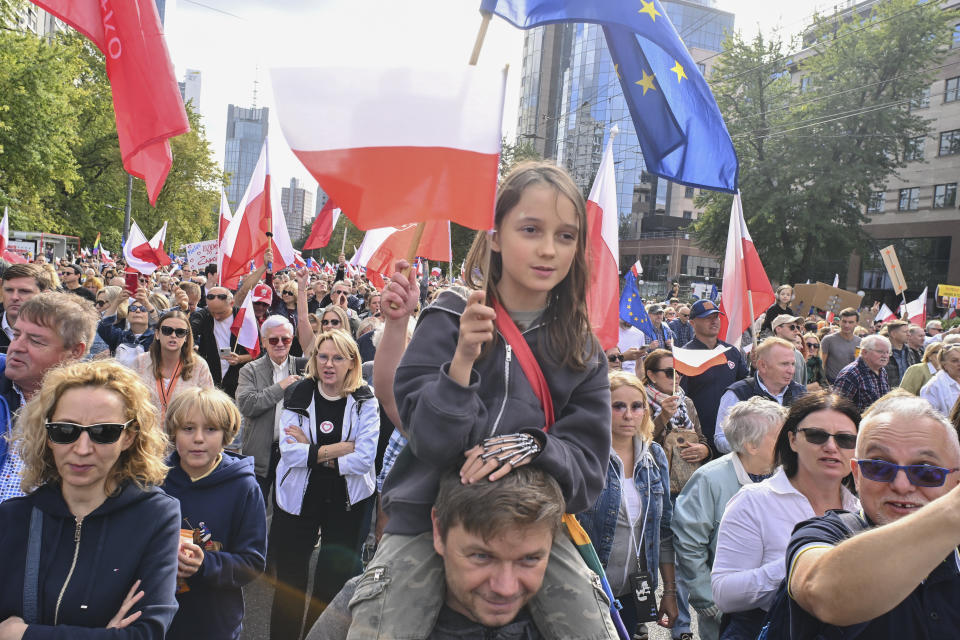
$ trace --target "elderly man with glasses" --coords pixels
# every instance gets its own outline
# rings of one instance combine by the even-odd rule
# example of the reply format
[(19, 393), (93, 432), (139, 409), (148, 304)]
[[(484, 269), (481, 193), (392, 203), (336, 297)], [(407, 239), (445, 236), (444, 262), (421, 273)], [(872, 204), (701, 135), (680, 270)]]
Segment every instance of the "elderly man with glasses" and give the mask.
[[(803, 318), (782, 314), (775, 317), (771, 324), (774, 335), (783, 339), (792, 344), (795, 342), (797, 336), (801, 335), (803, 328)], [(806, 367), (806, 361), (802, 354), (794, 347), (795, 370), (793, 380), (798, 384), (805, 387), (807, 382)]]
[(668, 325), (674, 335), (674, 344), (681, 347), (693, 339), (693, 329), (690, 323), (690, 307), (682, 304), (677, 310), (677, 317), (668, 323)]
[(888, 338), (878, 335), (871, 335), (863, 338), (860, 344), (860, 356), (841, 370), (834, 381), (834, 389), (854, 402), (862, 412), (890, 390), (885, 368), (891, 357), (892, 349)]
[(957, 552), (960, 536), (960, 441), (951, 423), (921, 398), (905, 395), (890, 395), (875, 404), (861, 422), (851, 466), (862, 507), (860, 515), (832, 511), (797, 526), (785, 554), (792, 638), (857, 638), (872, 640), (955, 637), (960, 624), (960, 557)]

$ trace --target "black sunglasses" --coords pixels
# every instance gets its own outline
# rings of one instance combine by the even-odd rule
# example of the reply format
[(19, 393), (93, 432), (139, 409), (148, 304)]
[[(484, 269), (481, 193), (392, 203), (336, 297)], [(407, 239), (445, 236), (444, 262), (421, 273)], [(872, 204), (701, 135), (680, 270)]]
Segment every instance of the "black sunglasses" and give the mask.
[(918, 487), (942, 487), (948, 474), (958, 471), (956, 468), (950, 469), (925, 464), (909, 465), (898, 465), (884, 460), (856, 460), (858, 465), (864, 477), (873, 481), (885, 483), (894, 482), (899, 470), (903, 470), (912, 485)]
[(325, 319), (321, 320), (321, 325), (324, 326), (330, 325), (331, 326), (339, 326), (340, 324), (340, 320), (338, 319)]
[(856, 444), (857, 434), (842, 433), (832, 434), (822, 429), (814, 428), (798, 428), (797, 431), (803, 433), (806, 440), (811, 444), (820, 445), (826, 443), (829, 438), (832, 437), (837, 446), (842, 449), (854, 449)]
[(820, 345), (817, 343), (806, 343), (806, 347), (810, 349), (819, 349)]
[(175, 335), (179, 338), (185, 338), (187, 334), (187, 329), (181, 328), (174, 328), (166, 325), (159, 328), (162, 335), (167, 336)]
[(84, 426), (68, 422), (56, 422), (46, 421), (47, 434), (51, 441), (57, 444), (71, 444), (78, 440), (82, 432), (86, 431), (93, 443), (100, 444), (112, 444), (118, 441), (123, 431), (136, 420), (131, 419), (125, 423), (102, 423)]
[(217, 299), (224, 301), (228, 299), (228, 294), (216, 294), (208, 293), (206, 296), (207, 301), (211, 301)]
[(283, 295), (288, 295), (292, 296), (296, 294), (295, 293), (291, 291), (284, 291), (280, 294)]
[(660, 372), (664, 373), (669, 377), (673, 377), (676, 369), (672, 368), (656, 369), (652, 368), (647, 371), (653, 372)]
[(624, 361), (624, 357), (622, 355), (618, 354), (610, 354), (612, 355), (608, 355), (608, 361), (612, 363), (615, 362), (620, 362)]
[(147, 312), (147, 307), (142, 305), (129, 305), (128, 307), (128, 311), (131, 312)]

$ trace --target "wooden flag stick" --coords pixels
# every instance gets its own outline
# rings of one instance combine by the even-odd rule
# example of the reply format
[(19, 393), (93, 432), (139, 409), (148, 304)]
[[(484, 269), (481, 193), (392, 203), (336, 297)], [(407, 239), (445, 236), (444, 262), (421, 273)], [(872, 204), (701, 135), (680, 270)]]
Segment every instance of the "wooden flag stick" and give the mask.
[(343, 254), (345, 250), (345, 245), (347, 234), (347, 226), (345, 223), (344, 227), (344, 231), (340, 253)]
[(754, 328), (756, 319), (755, 317), (751, 290), (747, 289), (747, 294), (749, 306), (750, 318), (750, 330), (752, 342), (752, 348), (755, 350), (757, 346), (757, 341), (756, 332)]
[(474, 67), (477, 64), (480, 53), (490, 21), (493, 13), (485, 11), (481, 11), (482, 20), (478, 32), (470, 59), (469, 64)]

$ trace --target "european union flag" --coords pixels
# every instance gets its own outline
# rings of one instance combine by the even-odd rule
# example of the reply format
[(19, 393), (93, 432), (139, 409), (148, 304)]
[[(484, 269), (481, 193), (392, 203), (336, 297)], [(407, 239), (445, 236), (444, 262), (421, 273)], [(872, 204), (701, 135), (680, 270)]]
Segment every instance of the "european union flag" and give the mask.
[(641, 330), (651, 340), (656, 340), (657, 336), (653, 333), (651, 322), (640, 295), (636, 276), (631, 270), (625, 277), (625, 284), (619, 301), (619, 313), (620, 319)]
[(658, 0), (486, 0), (481, 0), (481, 10), (495, 13), (521, 29), (561, 22), (584, 22), (601, 24), (629, 108), (648, 170), (665, 178), (691, 186), (731, 192), (737, 192), (738, 162), (733, 145), (710, 89)]
[(710, 300), (714, 302), (715, 303), (717, 303), (719, 297), (719, 293), (716, 285), (713, 285), (709, 296)]

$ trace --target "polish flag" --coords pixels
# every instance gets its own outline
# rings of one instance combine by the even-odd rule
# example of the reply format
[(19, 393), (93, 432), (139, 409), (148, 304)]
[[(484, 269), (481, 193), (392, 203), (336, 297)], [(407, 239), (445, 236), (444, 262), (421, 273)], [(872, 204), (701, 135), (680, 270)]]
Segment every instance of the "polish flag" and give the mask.
[[(368, 279), (378, 288), (383, 289), (383, 277), (393, 275), (396, 261), (407, 256), (418, 225), (410, 224), (400, 228), (388, 227), (367, 231), (362, 243), (353, 259), (353, 265), (366, 267)], [(441, 261), (448, 260), (451, 254), (450, 223), (446, 221), (430, 221), (425, 224), (424, 230), (414, 254), (423, 258)], [(422, 275), (419, 259), (414, 266), (418, 269), (418, 275)]]
[[(123, 254), (127, 267), (131, 269), (146, 275), (152, 274), (162, 263), (157, 254), (155, 247), (150, 244), (157, 239), (160, 232), (149, 242), (135, 221), (131, 221), (130, 233), (123, 247)], [(168, 261), (164, 264), (170, 264), (169, 257), (164, 255)], [(161, 230), (165, 232), (166, 222)]]
[(905, 308), (906, 316), (910, 323), (923, 327), (925, 327), (926, 321), (927, 291), (927, 287), (925, 287), (920, 296), (916, 299), (907, 303)]
[(107, 264), (115, 264), (115, 261), (107, 250), (101, 247), (100, 251), (102, 255), (101, 261)]
[(615, 125), (611, 132), (586, 205), (587, 221), (588, 262), (591, 276), (587, 291), (587, 306), (590, 323), (604, 350), (615, 347), (619, 339), (619, 269), (618, 216), (616, 185), (612, 145), (619, 130)]
[(124, 167), (130, 174), (145, 180), (150, 204), (155, 204), (172, 164), (172, 155), (168, 139), (189, 131), (189, 125), (168, 51), (154, 0), (31, 0), (35, 4), (56, 16), (84, 35), (105, 55), (107, 75), (111, 84), (120, 150)]
[(8, 250), (9, 242), (9, 231), (8, 210), (5, 206), (3, 218), (0, 221), (0, 257), (11, 263), (26, 263), (27, 261), (24, 257), (14, 252)]
[[(720, 335), (721, 339), (739, 348), (741, 335), (750, 327), (757, 318), (765, 314), (768, 307), (775, 302), (776, 298), (746, 225), (744, 217), (741, 197), (739, 191), (734, 197), (730, 221), (724, 265), (723, 286), (720, 307), (722, 313)], [(751, 314), (748, 299), (748, 291), (752, 301), (753, 314)]]
[(897, 318), (896, 313), (888, 308), (884, 302), (881, 306), (876, 316), (875, 315), (874, 321), (886, 322)]
[(310, 235), (304, 245), (303, 250), (323, 248), (328, 244), (341, 212), (339, 208), (334, 207), (332, 199), (328, 199), (323, 207), (314, 220)]
[(230, 221), (232, 220), (232, 216), (225, 191), (221, 187), (221, 199), (219, 215), (218, 234), (218, 243), (221, 242), (228, 226)]
[(259, 332), (258, 326), (254, 312), (252, 298), (253, 292), (252, 290), (247, 293), (242, 304), (234, 318), (231, 328), (231, 332), (236, 336), (238, 345), (245, 347), (250, 355), (255, 359), (259, 354), (260, 349)]
[[(247, 188), (225, 232), (219, 248), (219, 276), (221, 285), (236, 289), (241, 278), (247, 275), (252, 261), (256, 267), (262, 266), (265, 252), (268, 247), (272, 248), (274, 256), (273, 268), (276, 272), (294, 264), (294, 251), (285, 222), (277, 190), (272, 187), (269, 163), (268, 143), (265, 138), (259, 159)], [(268, 237), (267, 233), (273, 233), (273, 238)]]
[(167, 224), (166, 220), (159, 231), (153, 236), (149, 242), (149, 246), (153, 249), (158, 265), (163, 266), (172, 264), (172, 260), (165, 250), (164, 245), (167, 228)]
[(414, 222), (449, 220), (474, 229), (492, 229), (501, 139), (501, 125), (506, 74), (503, 70), (472, 66), (463, 66), (444, 70), (360, 68), (273, 69), (272, 80), (280, 125), (292, 150), (322, 187), (362, 231)]
[[(835, 317), (834, 311), (827, 311), (826, 318), (827, 322), (832, 323)], [(835, 289), (839, 287), (839, 275), (835, 273), (835, 277), (832, 285)]]
[(727, 360), (725, 353), (729, 347), (723, 345), (719, 345), (711, 350), (689, 349), (674, 346), (672, 350), (676, 372), (687, 376), (697, 376), (717, 365), (726, 364)]
[(442, 273), (442, 271), (440, 267), (436, 267), (431, 268), (431, 276), (437, 278), (441, 277)]

